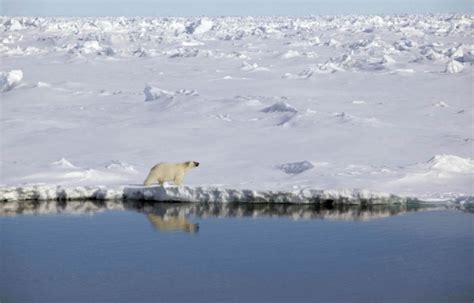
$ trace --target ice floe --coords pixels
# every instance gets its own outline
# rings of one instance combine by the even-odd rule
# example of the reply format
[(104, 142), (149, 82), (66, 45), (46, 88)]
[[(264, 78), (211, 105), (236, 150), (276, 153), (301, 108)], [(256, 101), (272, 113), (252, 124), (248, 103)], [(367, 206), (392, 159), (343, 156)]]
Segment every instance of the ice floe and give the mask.
[(108, 200), (119, 199), (170, 202), (168, 201), (189, 202), (222, 203), (238, 202), (245, 203), (321, 203), (327, 201), (338, 203), (359, 204), (363, 203), (374, 204), (406, 203), (407, 199), (386, 193), (363, 190), (317, 190), (307, 189), (289, 192), (279, 191), (267, 191), (232, 189), (212, 187), (184, 187), (152, 186), (147, 187), (139, 186), (125, 186), (113, 188), (105, 187), (91, 187), (85, 186), (75, 187), (37, 185), (39, 186), (9, 187), (0, 187), (0, 201), (43, 200)]
[[(265, 192), (291, 192), (291, 188), (342, 189), (364, 188), (406, 196), (438, 199), (473, 196), (472, 173), (458, 161), (447, 157), (427, 162), (433, 155), (450, 155), (466, 159), (472, 159), (472, 75), (474, 48), (469, 39), (474, 18), (471, 13), (446, 15), (259, 17), (48, 17), (2, 17), (0, 47), (3, 69), (0, 79), (2, 95), (1, 121), (2, 133), (1, 185), (21, 187), (37, 184), (58, 185), (69, 188), (105, 185), (98, 193), (128, 184), (141, 184), (152, 164), (162, 160), (179, 161), (195, 158), (204, 164), (184, 182), (191, 188), (204, 188), (212, 184), (239, 191), (246, 187)], [(283, 163), (305, 159), (315, 167), (300, 173), (285, 173), (278, 168)], [(321, 167), (315, 163), (330, 163)]]
[(2, 92), (6, 92), (11, 90), (20, 84), (20, 83), (23, 78), (23, 74), (22, 70), (10, 70), (12, 71), (4, 72), (0, 72), (0, 89)]

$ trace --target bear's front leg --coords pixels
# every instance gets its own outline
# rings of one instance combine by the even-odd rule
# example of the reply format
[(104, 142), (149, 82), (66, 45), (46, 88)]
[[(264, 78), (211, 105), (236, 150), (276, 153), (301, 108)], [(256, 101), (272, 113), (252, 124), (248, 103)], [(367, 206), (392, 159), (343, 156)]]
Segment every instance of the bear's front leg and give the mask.
[(174, 183), (178, 186), (181, 186), (182, 185), (183, 177), (184, 176), (176, 176), (174, 179)]

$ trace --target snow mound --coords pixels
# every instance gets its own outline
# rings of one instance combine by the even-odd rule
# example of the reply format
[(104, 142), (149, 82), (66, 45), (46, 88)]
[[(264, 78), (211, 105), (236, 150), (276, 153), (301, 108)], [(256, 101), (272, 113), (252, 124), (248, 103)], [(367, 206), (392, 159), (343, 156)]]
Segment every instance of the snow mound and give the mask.
[(283, 101), (281, 101), (263, 109), (262, 108), (262, 112), (268, 113), (279, 112), (291, 112), (295, 113), (297, 112), (296, 108), (295, 108), (289, 104)]
[(196, 48), (188, 47), (184, 48), (181, 48), (173, 49), (166, 51), (164, 51), (164, 54), (169, 56), (169, 58), (191, 58), (196, 57), (200, 54), (200, 50)]
[(330, 47), (338, 47), (342, 45), (342, 43), (335, 39), (331, 38), (330, 40), (323, 44)]
[(279, 170), (280, 169), (287, 174), (299, 174), (307, 170), (314, 168), (314, 166), (311, 162), (307, 161), (302, 161), (300, 162), (296, 162), (283, 164), (279, 166)]
[(284, 59), (289, 59), (299, 57), (302, 55), (297, 51), (295, 50), (289, 50), (287, 51), (281, 55), (281, 58)]
[(258, 68), (258, 64), (256, 63), (251, 64), (245, 61), (243, 62), (242, 63), (241, 70), (246, 71), (250, 71), (254, 70)]
[(8, 72), (0, 72), (0, 91), (2, 92), (6, 92), (11, 90), (17, 86), (21, 81), (23, 77), (23, 72), (20, 70), (12, 70)]
[(186, 32), (189, 34), (193, 34), (198, 35), (203, 34), (211, 30), (214, 24), (213, 21), (206, 18), (202, 18), (200, 19), (190, 23), (186, 28)]
[(53, 169), (43, 172), (36, 173), (23, 177), (22, 180), (35, 184), (39, 183), (43, 183), (44, 180), (48, 180), (48, 183), (52, 183), (64, 185), (75, 184), (85, 185), (100, 184), (119, 184), (116, 182), (124, 182), (127, 178), (123, 171), (115, 172), (104, 171), (96, 169), (89, 169), (72, 168), (65, 166), (67, 167), (58, 167), (62, 169)]
[(201, 46), (206, 44), (200, 41), (194, 40), (186, 40), (188, 41), (184, 41), (180, 44), (182, 44), (182, 46)]
[(91, 41), (86, 41), (82, 43), (77, 43), (70, 51), (71, 53), (90, 54), (97, 53), (101, 51), (103, 49), (99, 42), (100, 41), (93, 40), (89, 40)]
[(340, 123), (349, 123), (355, 125), (364, 125), (376, 127), (382, 126), (385, 124), (382, 122), (374, 117), (366, 118), (353, 115), (345, 113), (346, 112), (342, 112), (340, 113), (334, 113), (333, 116), (337, 118)]
[(474, 174), (474, 159), (467, 159), (452, 155), (436, 155), (428, 161), (429, 165), (430, 165), (430, 169), (445, 172), (457, 173), (466, 174)]
[(38, 81), (36, 85), (35, 86), (35, 87), (40, 88), (48, 88), (52, 86), (52, 85), (46, 82), (40, 81)]
[(464, 68), (463, 64), (455, 60), (450, 60), (447, 64), (446, 66), (445, 73), (451, 73), (449, 74), (455, 73), (459, 73), (463, 71), (464, 69)]
[(257, 63), (255, 63), (251, 64), (245, 61), (243, 62), (242, 63), (241, 70), (246, 71), (267, 71), (270, 69), (263, 67), (259, 67)]
[[(396, 180), (389, 182), (392, 185), (390, 190), (394, 190), (398, 193), (411, 195), (413, 190), (417, 190), (419, 198), (425, 200), (424, 196), (430, 199), (440, 196), (440, 199), (445, 199), (451, 197), (456, 199), (464, 197), (470, 197), (468, 203), (474, 202), (472, 198), (474, 194), (472, 184), (474, 177), (474, 160), (469, 158), (464, 158), (452, 155), (436, 155), (428, 161), (424, 163), (420, 163), (403, 168), (407, 171), (406, 175)], [(433, 188), (436, 186), (437, 194), (434, 193)], [(420, 194), (423, 190), (427, 194)], [(437, 193), (444, 193), (440, 195)]]
[(446, 102), (442, 101), (439, 102), (435, 103), (433, 103), (434, 108), (435, 107), (440, 107), (445, 108), (450, 107)]
[(174, 92), (155, 87), (153, 87), (149, 85), (147, 85), (144, 90), (145, 97), (145, 101), (160, 101), (166, 103), (170, 103), (175, 97), (184, 96), (197, 96), (199, 95), (197, 91), (193, 90), (184, 89), (180, 89)]
[(175, 93), (179, 95), (192, 96), (198, 96), (199, 94), (196, 90), (180, 89), (181, 90), (177, 90)]
[(134, 166), (126, 162), (124, 162), (117, 160), (113, 160), (109, 162), (105, 165), (105, 169), (112, 170), (128, 172), (137, 172), (137, 171), (134, 167)]
[[(325, 74), (328, 73), (332, 73), (344, 71), (346, 70), (340, 65), (342, 64), (331, 62), (327, 62), (325, 63), (318, 64), (317, 68), (314, 69), (307, 72), (309, 74), (308, 79), (312, 74), (313, 72)], [(310, 75), (309, 73), (310, 71)]]
[(62, 159), (55, 161), (51, 163), (52, 166), (60, 168), (64, 168), (73, 169), (78, 168), (69, 161), (64, 158), (60, 158)]

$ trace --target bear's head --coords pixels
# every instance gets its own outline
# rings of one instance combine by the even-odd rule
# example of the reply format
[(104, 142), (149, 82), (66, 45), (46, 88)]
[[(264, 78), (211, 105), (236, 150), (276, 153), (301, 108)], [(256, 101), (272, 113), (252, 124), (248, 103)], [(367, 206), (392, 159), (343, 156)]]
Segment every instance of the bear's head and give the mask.
[(186, 162), (185, 162), (188, 167), (191, 168), (198, 167), (200, 163), (195, 161), (188, 161)]

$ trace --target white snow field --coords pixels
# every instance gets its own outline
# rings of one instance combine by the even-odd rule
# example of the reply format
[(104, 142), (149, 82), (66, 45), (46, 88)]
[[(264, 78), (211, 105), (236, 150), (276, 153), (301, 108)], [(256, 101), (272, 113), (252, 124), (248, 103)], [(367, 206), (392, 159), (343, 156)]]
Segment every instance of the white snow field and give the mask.
[[(406, 15), (402, 16), (275, 17), (157, 18), (138, 17), (66, 18), (20, 18), (0, 17), (1, 162), (0, 200), (99, 198), (128, 198), (184, 201), (317, 202), (325, 198), (343, 201), (405, 201), (409, 199), (471, 201), (474, 195), (473, 108), (474, 15)], [(151, 166), (162, 161), (180, 162), (198, 160), (202, 165), (186, 174), (183, 187), (140, 187)]]

